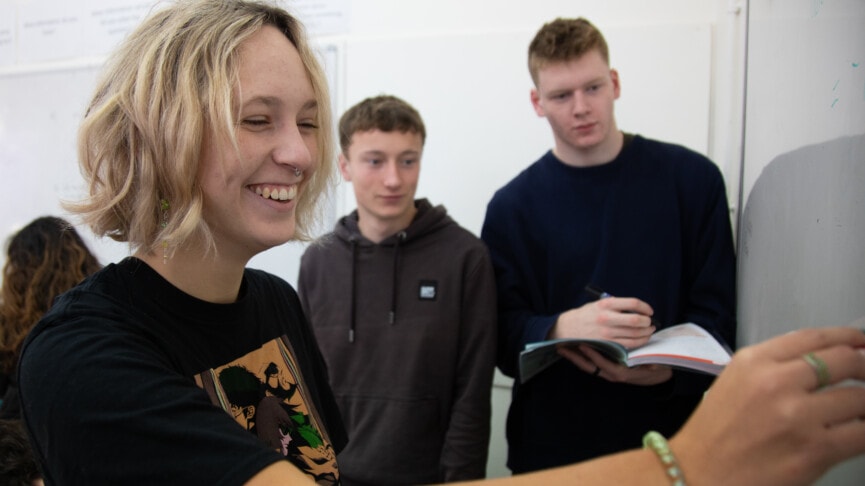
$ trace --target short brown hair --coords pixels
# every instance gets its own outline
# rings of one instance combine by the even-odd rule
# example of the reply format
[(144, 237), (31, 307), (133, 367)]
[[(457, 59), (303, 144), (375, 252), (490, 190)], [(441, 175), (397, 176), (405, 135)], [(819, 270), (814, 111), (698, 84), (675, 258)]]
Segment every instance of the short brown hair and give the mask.
[(422, 144), (425, 142), (425, 128), (423, 120), (415, 108), (400, 98), (390, 95), (379, 95), (379, 96), (367, 98), (348, 109), (342, 116), (339, 122), (339, 132), (340, 146), (343, 153), (347, 154), (351, 141), (352, 136), (356, 133), (378, 129), (385, 132), (397, 131), (404, 132), (412, 132), (420, 135)]
[(607, 64), (609, 64), (609, 53), (607, 44), (603, 35), (594, 25), (583, 17), (573, 19), (558, 18), (543, 25), (530, 43), (528, 51), (528, 66), (533, 81), (537, 86), (537, 80), (538, 71), (550, 62), (560, 62), (578, 58), (591, 51), (597, 49)]

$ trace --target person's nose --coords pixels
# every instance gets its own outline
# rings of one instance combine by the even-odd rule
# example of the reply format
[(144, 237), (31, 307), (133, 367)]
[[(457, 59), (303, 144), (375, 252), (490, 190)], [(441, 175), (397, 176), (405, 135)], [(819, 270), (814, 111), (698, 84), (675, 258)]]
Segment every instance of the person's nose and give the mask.
[(385, 186), (389, 188), (396, 188), (400, 186), (402, 182), (402, 179), (399, 168), (399, 161), (392, 160), (387, 162), (384, 168), (384, 174), (383, 174)]
[(586, 115), (590, 112), (590, 105), (584, 94), (578, 91), (573, 97), (573, 101), (572, 112), (574, 116), (578, 117)]
[(294, 124), (287, 124), (279, 131), (276, 145), (273, 150), (272, 157), (276, 163), (292, 167), (298, 175), (312, 167), (313, 163), (313, 158), (312, 153), (308, 144), (309, 140), (301, 132), (300, 128)]

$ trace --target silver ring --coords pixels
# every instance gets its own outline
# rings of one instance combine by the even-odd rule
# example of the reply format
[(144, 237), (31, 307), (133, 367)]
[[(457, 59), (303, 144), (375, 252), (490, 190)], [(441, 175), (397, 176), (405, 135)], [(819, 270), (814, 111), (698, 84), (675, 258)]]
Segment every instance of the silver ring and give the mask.
[(292, 168), (296, 177), (300, 177), (303, 172), (303, 170), (295, 166), (291, 165), (290, 167)]
[(824, 360), (818, 357), (814, 353), (810, 352), (803, 355), (802, 357), (805, 361), (814, 371), (817, 377), (818, 383), (818, 389), (826, 387), (831, 383), (831, 379), (828, 368)]

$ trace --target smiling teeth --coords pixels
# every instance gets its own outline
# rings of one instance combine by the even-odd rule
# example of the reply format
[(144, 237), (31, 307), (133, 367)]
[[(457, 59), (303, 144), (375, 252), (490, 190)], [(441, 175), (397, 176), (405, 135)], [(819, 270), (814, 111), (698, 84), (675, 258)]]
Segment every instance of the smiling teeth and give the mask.
[(297, 185), (293, 185), (286, 188), (274, 188), (272, 189), (268, 187), (256, 187), (255, 192), (265, 198), (282, 201), (291, 200), (297, 196)]

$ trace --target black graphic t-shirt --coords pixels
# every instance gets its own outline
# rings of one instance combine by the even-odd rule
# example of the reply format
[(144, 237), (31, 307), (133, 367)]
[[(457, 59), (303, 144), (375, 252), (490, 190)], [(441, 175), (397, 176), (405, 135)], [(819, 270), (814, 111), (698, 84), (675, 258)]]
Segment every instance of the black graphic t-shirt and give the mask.
[(293, 289), (281, 279), (257, 270), (246, 270), (238, 301), (230, 304), (214, 304), (195, 299), (169, 284), (141, 260), (131, 258), (109, 266), (60, 298), (29, 336), (23, 351), (19, 374), (24, 420), (48, 484), (242, 484), (269, 464), (287, 459), (321, 484), (336, 484), (339, 477), (335, 456), (347, 442), (330, 388), (322, 359)]
[(311, 401), (295, 362), (290, 342), (283, 336), (267, 343), (259, 349), (231, 363), (208, 371), (196, 376), (196, 383), (207, 391), (212, 401), (231, 414), (236, 422), (312, 477), (320, 484), (338, 484), (338, 476), (333, 448), (322, 431), (321, 423), (316, 410), (308, 405)]

